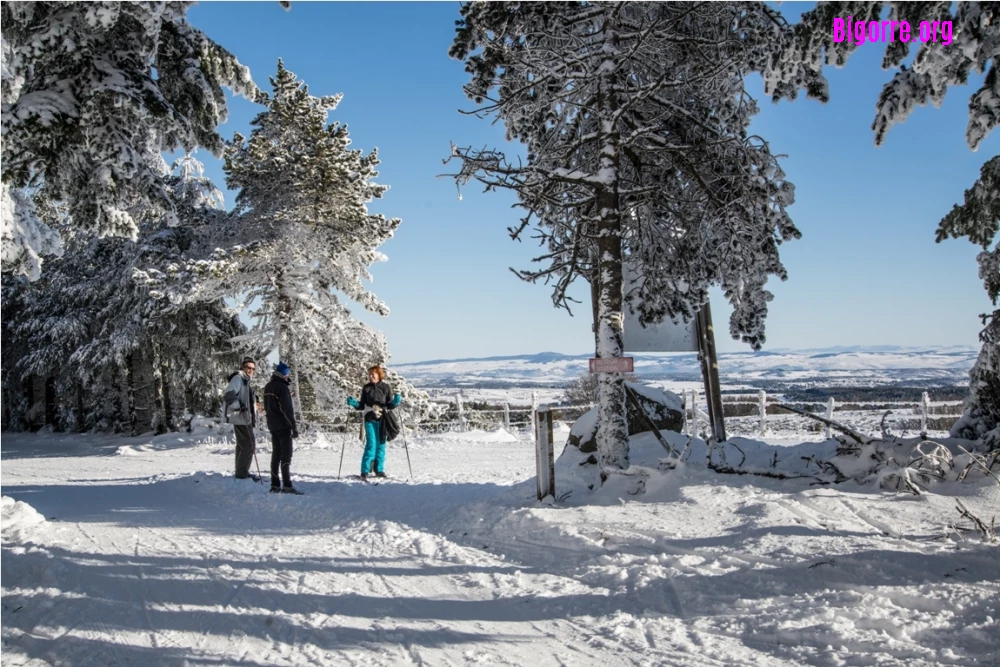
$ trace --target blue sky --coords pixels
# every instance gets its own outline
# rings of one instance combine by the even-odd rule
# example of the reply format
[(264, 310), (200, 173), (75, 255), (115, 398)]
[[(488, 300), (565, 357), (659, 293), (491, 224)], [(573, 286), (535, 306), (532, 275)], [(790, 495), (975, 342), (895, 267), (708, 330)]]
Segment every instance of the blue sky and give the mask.
[[(355, 149), (379, 148), (380, 182), (392, 187), (371, 209), (403, 220), (396, 236), (382, 247), (390, 261), (374, 266), (372, 290), (392, 308), (386, 319), (352, 308), (357, 317), (387, 333), (393, 363), (554, 351), (577, 355), (593, 350), (589, 305), (568, 314), (553, 307), (549, 288), (520, 282), (507, 267), (526, 268), (539, 249), (533, 242), (514, 243), (505, 230), (518, 219), (509, 193), (481, 193), (475, 184), (463, 188), (461, 201), (452, 179), (436, 177), (451, 168), (442, 164), (451, 144), (516, 148), (505, 144), (502, 126), (458, 113), (474, 107), (461, 91), (468, 78), (461, 64), (447, 55), (459, 14), (459, 3), (295, 2), (287, 12), (276, 2), (218, 2), (196, 5), (188, 19), (248, 65), (257, 83), (266, 90), (279, 58), (318, 95), (344, 93), (344, 100), (330, 118), (348, 124)], [(964, 143), (971, 86), (949, 90), (942, 108), (918, 108), (905, 123), (891, 128), (884, 146), (876, 149), (870, 128), (878, 95), (891, 73), (881, 70), (882, 45), (864, 44), (843, 69), (828, 69), (832, 101), (825, 105), (803, 98), (774, 105), (763, 96), (759, 76), (748, 82), (762, 109), (751, 130), (768, 140), (796, 189), (796, 202), (789, 210), (804, 238), (781, 246), (789, 280), (768, 282), (775, 299), (770, 305), (765, 349), (866, 345), (978, 345), (979, 313), (992, 309), (977, 275), (976, 247), (964, 239), (934, 243), (936, 224), (977, 177), (982, 163), (1000, 151), (998, 133), (990, 135), (975, 154)], [(720, 351), (749, 350), (728, 336), (729, 309), (719, 292), (711, 301)], [(221, 134), (249, 133), (249, 122), (261, 108), (236, 98)], [(225, 188), (220, 163), (202, 151), (207, 174)], [(792, 21), (810, 4), (784, 3), (779, 8)], [(586, 283), (579, 283), (576, 298), (588, 298)]]

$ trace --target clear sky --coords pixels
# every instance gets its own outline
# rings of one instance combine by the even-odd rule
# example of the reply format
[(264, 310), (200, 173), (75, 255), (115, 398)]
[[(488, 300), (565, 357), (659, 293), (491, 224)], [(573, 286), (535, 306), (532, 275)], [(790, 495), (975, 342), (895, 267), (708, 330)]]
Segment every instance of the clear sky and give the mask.
[[(396, 236), (382, 247), (389, 260), (373, 267), (373, 291), (392, 308), (386, 319), (352, 308), (357, 317), (387, 333), (393, 363), (555, 351), (577, 355), (593, 350), (588, 286), (581, 282), (575, 296), (586, 301), (573, 317), (553, 307), (548, 287), (523, 283), (507, 267), (527, 268), (538, 249), (534, 242), (513, 243), (505, 230), (518, 221), (510, 193), (483, 193), (476, 184), (464, 187), (459, 201), (454, 180), (436, 177), (452, 168), (442, 164), (451, 144), (505, 148), (502, 126), (459, 113), (474, 108), (461, 91), (468, 78), (461, 63), (447, 57), (459, 11), (458, 2), (293, 2), (290, 12), (271, 2), (205, 2), (190, 10), (189, 20), (238, 57), (266, 91), (279, 58), (318, 95), (344, 93), (344, 100), (330, 118), (348, 124), (354, 148), (380, 150), (380, 182), (392, 187), (371, 209), (403, 220)], [(974, 154), (964, 140), (971, 85), (950, 90), (941, 108), (919, 107), (905, 123), (891, 128), (884, 146), (875, 148), (871, 128), (878, 94), (891, 73), (881, 70), (882, 45), (864, 44), (843, 69), (828, 69), (832, 101), (825, 105), (804, 98), (775, 105), (763, 97), (760, 77), (750, 80), (749, 89), (763, 107), (751, 130), (768, 140), (796, 189), (796, 202), (789, 210), (804, 238), (782, 245), (781, 255), (790, 280), (768, 282), (775, 297), (769, 308), (766, 349), (870, 345), (978, 345), (979, 313), (993, 310), (977, 275), (976, 247), (964, 239), (934, 243), (936, 225), (977, 177), (982, 163), (1000, 151), (999, 133), (991, 134)], [(749, 350), (728, 337), (728, 306), (717, 292), (712, 303), (720, 351)], [(221, 134), (249, 133), (249, 122), (261, 108), (237, 98)], [(202, 151), (207, 173), (224, 190), (220, 163)], [(811, 4), (783, 3), (779, 8), (792, 21)]]

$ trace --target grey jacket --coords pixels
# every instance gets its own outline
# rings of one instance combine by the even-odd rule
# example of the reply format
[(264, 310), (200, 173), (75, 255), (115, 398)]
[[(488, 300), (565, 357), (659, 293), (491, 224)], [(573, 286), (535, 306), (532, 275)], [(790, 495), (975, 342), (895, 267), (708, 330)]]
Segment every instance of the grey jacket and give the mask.
[(241, 371), (233, 376), (225, 390), (223, 399), (225, 408), (225, 414), (227, 423), (239, 425), (248, 425), (242, 411), (246, 409), (249, 420), (249, 425), (256, 426), (256, 398), (247, 375)]

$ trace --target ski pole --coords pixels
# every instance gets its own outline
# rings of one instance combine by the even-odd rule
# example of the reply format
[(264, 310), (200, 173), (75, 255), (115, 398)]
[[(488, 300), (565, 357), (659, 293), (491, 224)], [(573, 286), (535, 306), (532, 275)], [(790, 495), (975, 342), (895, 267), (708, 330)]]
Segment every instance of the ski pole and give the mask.
[(401, 413), (400, 424), (403, 437), (404, 447), (406, 454), (410, 476), (411, 480), (413, 476), (412, 472), (412, 468), (408, 451), (408, 447), (406, 442), (405, 429), (405, 423), (402, 417), (402, 410)]
[(346, 448), (346, 423), (345, 426), (345, 431), (341, 433), (342, 449), (340, 459), (340, 464), (338, 470), (338, 480), (342, 479), (341, 478), (342, 468), (343, 463), (344, 451)]

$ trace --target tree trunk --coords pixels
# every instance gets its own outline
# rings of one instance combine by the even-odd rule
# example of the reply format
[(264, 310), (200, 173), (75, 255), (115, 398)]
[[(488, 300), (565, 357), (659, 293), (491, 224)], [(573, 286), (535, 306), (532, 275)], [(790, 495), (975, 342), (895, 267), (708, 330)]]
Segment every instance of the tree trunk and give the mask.
[(61, 430), (59, 427), (58, 402), (55, 377), (50, 376), (45, 381), (45, 424), (53, 426), (54, 430)]
[(84, 404), (84, 389), (81, 382), (77, 381), (74, 383), (75, 395), (75, 413), (77, 432), (85, 432), (86, 428), (86, 414)]
[(159, 405), (154, 355), (151, 345), (147, 343), (135, 349), (128, 357), (130, 401), (130, 419), (132, 435), (137, 435), (151, 431), (162, 432), (163, 420)]
[(30, 408), (31, 421), (32, 423), (31, 430), (36, 431), (45, 426), (45, 405), (46, 387), (45, 378), (38, 375), (31, 375), (32, 387), (32, 402)]
[(135, 385), (134, 353), (126, 355), (124, 373), (126, 380), (124, 385), (125, 389), (124, 403), (127, 427), (127, 429), (130, 435), (137, 435), (136, 431), (138, 424), (138, 418), (135, 408), (135, 394), (134, 383)]
[(174, 430), (174, 423), (173, 408), (170, 393), (170, 381), (169, 364), (161, 355), (157, 354), (158, 360), (159, 372), (157, 375), (157, 389), (162, 401), (162, 410), (164, 431), (170, 430)]
[[(602, 358), (623, 357), (623, 316), (621, 248), (621, 220), (617, 205), (617, 198), (612, 192), (610, 198), (603, 192), (602, 213), (598, 242), (601, 277), (598, 308), (597, 357)], [(625, 401), (624, 378), (621, 373), (600, 373), (598, 377), (597, 397), (599, 412), (597, 439), (599, 459), (602, 466), (623, 469), (628, 468), (628, 432)]]
[[(611, 121), (618, 105), (613, 90), (616, 73), (612, 70), (601, 74), (598, 103), (600, 123), (602, 132), (598, 173), (603, 179), (597, 190), (598, 230), (597, 248), (599, 277), (597, 343), (597, 357), (602, 358), (623, 357), (623, 319), (622, 215), (618, 193), (620, 136)], [(603, 373), (598, 376), (598, 410), (597, 453), (602, 468), (628, 469), (628, 434), (623, 373)], [(605, 43), (610, 53), (617, 49), (615, 36), (607, 23), (605, 27)]]
[(599, 311), (600, 277), (600, 272), (595, 261), (590, 280), (592, 304), (592, 331), (594, 335), (595, 352), (595, 356), (598, 356), (599, 342), (600, 339), (598, 333)]

